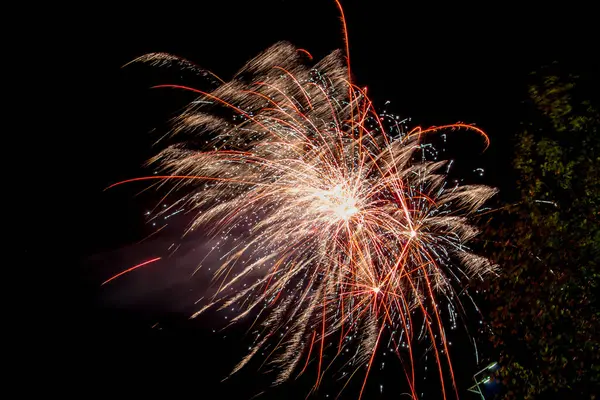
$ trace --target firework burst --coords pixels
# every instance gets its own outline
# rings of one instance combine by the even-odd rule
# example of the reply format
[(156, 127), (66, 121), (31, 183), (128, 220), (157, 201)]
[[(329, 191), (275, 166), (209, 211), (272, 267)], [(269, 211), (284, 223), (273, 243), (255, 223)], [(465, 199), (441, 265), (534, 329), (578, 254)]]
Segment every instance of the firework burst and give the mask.
[[(488, 138), (478, 127), (462, 124), (408, 130), (393, 115), (377, 113), (365, 90), (350, 81), (349, 66), (341, 52), (335, 52), (308, 68), (308, 52), (280, 42), (247, 63), (231, 80), (208, 92), (177, 85), (162, 85), (194, 92), (199, 96), (176, 119), (170, 137), (179, 141), (160, 152), (150, 163), (158, 168), (157, 175), (127, 181), (154, 179), (177, 188), (185, 185), (193, 189), (178, 204), (198, 213), (190, 229), (201, 227), (219, 238), (226, 256), (214, 277), (218, 289), (211, 302), (193, 316), (211, 307), (235, 307), (240, 312), (231, 322), (247, 317), (255, 318), (256, 339), (249, 352), (233, 370), (238, 371), (269, 343), (273, 349), (267, 359), (278, 367), (277, 384), (304, 371), (312, 360), (316, 366), (318, 386), (327, 367), (323, 355), (329, 346), (337, 356), (350, 346), (359, 347), (351, 363), (366, 370), (361, 396), (375, 355), (385, 331), (399, 356), (401, 351), (411, 393), (416, 398), (413, 346), (420, 335), (429, 339), (438, 365), (444, 398), (448, 392), (442, 375), (445, 367), (453, 375), (438, 298), (446, 298), (453, 310), (461, 308), (456, 292), (465, 280), (482, 276), (496, 268), (489, 261), (471, 253), (466, 243), (478, 233), (469, 223), (469, 217), (496, 191), (486, 186), (449, 184), (442, 169), (446, 162), (431, 162), (423, 158), (422, 136), (436, 131), (466, 129)], [(196, 65), (167, 54), (153, 53), (135, 60), (154, 65), (176, 65), (204, 74)], [(202, 150), (191, 144), (204, 142)]]

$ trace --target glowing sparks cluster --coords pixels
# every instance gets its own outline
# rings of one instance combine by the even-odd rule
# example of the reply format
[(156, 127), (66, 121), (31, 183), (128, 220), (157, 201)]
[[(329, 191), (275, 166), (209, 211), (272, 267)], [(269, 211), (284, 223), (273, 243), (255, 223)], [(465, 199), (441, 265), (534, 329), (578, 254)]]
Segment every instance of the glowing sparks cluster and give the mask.
[[(213, 306), (240, 310), (233, 323), (247, 316), (256, 318), (256, 342), (234, 371), (241, 369), (264, 346), (271, 345), (269, 360), (278, 366), (278, 382), (283, 382), (295, 371), (302, 373), (312, 360), (318, 372), (317, 385), (326, 369), (323, 352), (329, 346), (336, 355), (351, 346), (358, 350), (351, 363), (357, 368), (370, 366), (384, 334), (398, 354), (402, 351), (411, 392), (415, 394), (412, 344), (420, 337), (430, 340), (442, 375), (442, 364), (452, 373), (438, 297), (448, 298), (453, 313), (458, 300), (455, 290), (465, 279), (482, 276), (495, 268), (485, 259), (471, 254), (465, 243), (477, 233), (467, 220), (496, 190), (486, 187), (449, 185), (441, 169), (447, 163), (425, 161), (420, 140), (428, 132), (467, 128), (487, 138), (477, 127), (461, 124), (407, 131), (396, 117), (377, 113), (364, 90), (352, 84), (342, 54), (336, 51), (311, 67), (306, 67), (307, 53), (286, 43), (276, 44), (248, 63), (229, 81), (208, 92), (176, 85), (164, 85), (194, 91), (199, 95), (175, 121), (170, 145), (151, 161), (160, 168), (159, 175), (151, 177), (194, 189), (179, 202), (198, 213), (192, 226), (211, 230), (224, 250), (223, 263), (215, 274), (218, 290), (212, 302), (197, 313)], [(196, 69), (192, 64), (165, 54), (150, 54), (136, 60), (157, 65), (174, 63)]]

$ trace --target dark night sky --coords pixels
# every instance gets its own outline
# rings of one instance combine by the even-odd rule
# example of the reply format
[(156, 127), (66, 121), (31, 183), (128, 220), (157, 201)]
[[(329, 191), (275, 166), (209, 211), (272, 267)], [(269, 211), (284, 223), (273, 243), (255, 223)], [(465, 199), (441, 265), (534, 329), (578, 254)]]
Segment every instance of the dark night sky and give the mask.
[[(69, 210), (70, 248), (78, 260), (66, 313), (70, 324), (64, 335), (72, 379), (115, 394), (123, 390), (135, 395), (162, 389), (174, 397), (187, 393), (200, 398), (248, 398), (269, 386), (261, 376), (249, 374), (235, 383), (218, 384), (244, 351), (237, 340), (214, 335), (210, 318), (197, 322), (187, 322), (190, 301), (197, 297), (178, 293), (190, 287), (165, 280), (165, 274), (149, 268), (127, 278), (119, 288), (98, 288), (104, 278), (152, 255), (154, 245), (132, 246), (152, 230), (144, 222), (143, 211), (157, 200), (150, 196), (134, 197), (140, 186), (102, 192), (112, 182), (146, 174), (140, 165), (153, 154), (151, 129), (165, 130), (167, 120), (190, 99), (185, 95), (148, 89), (152, 85), (190, 78), (171, 71), (153, 71), (144, 67), (120, 69), (123, 64), (144, 53), (162, 51), (185, 57), (227, 79), (247, 60), (275, 42), (283, 39), (310, 51), (317, 60), (344, 43), (334, 1), (269, 0), (248, 2), (223, 0), (210, 6), (199, 2), (194, 8), (171, 6), (85, 10), (61, 32), (61, 40), (73, 41), (72, 61), (65, 66), (72, 79), (68, 88), (73, 132), (69, 140), (69, 164), (82, 174), (75, 185), (76, 198)], [(531, 11), (479, 5), (480, 9), (435, 9), (431, 6), (415, 7), (380, 1), (345, 1), (352, 65), (356, 83), (369, 87), (369, 94), (377, 105), (391, 99), (390, 109), (424, 127), (459, 121), (476, 124), (488, 132), (493, 144), (483, 156), (474, 141), (465, 156), (486, 169), (485, 183), (510, 188), (510, 137), (518, 125), (520, 102), (524, 99), (528, 72), (557, 59), (577, 70), (593, 71), (592, 29), (586, 10)], [(459, 348), (453, 360), (467, 378), (476, 370), (469, 348)], [(299, 383), (270, 392), (262, 399), (298, 393), (304, 399), (307, 383)], [(179, 261), (178, 277), (186, 274), (189, 262)], [(159, 320), (163, 330), (149, 328)], [(222, 396), (210, 395), (213, 390), (222, 391)], [(435, 392), (425, 398), (437, 399)]]

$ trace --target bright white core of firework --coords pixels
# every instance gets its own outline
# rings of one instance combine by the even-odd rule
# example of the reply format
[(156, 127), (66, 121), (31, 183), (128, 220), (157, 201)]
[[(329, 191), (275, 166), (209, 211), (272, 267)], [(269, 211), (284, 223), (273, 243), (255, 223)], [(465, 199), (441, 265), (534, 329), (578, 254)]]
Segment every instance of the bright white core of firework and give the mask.
[(346, 190), (339, 184), (332, 189), (323, 193), (319, 197), (324, 201), (323, 206), (325, 209), (331, 212), (340, 219), (347, 221), (355, 214), (359, 211), (357, 204), (357, 200)]

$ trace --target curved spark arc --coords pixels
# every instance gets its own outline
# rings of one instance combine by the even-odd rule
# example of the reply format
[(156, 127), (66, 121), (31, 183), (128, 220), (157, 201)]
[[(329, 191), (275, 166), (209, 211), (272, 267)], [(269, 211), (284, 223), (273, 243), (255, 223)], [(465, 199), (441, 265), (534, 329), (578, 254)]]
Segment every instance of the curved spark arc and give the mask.
[[(308, 52), (280, 42), (246, 64), (234, 78), (209, 92), (180, 85), (156, 86), (191, 91), (199, 96), (176, 120), (171, 138), (182, 138), (150, 160), (160, 171), (160, 175), (132, 179), (111, 185), (144, 180), (176, 181), (193, 189), (181, 202), (199, 211), (192, 228), (204, 226), (225, 245), (237, 240), (213, 278), (218, 287), (212, 301), (193, 316), (211, 307), (225, 308), (236, 304), (240, 312), (231, 323), (254, 314), (259, 333), (249, 354), (233, 370), (238, 371), (279, 333), (279, 339), (266, 360), (280, 368), (275, 383), (286, 381), (299, 366), (301, 375), (315, 356), (318, 371), (315, 390), (332, 362), (352, 345), (349, 338), (357, 338), (360, 349), (349, 362), (367, 367), (359, 398), (362, 394), (383, 333), (396, 327), (402, 334), (397, 337), (390, 333), (397, 355), (400, 342), (407, 345), (411, 365), (404, 367), (412, 395), (416, 398), (413, 349), (415, 338), (415, 311), (420, 313), (435, 353), (444, 397), (443, 362), (437, 347), (443, 349), (455, 391), (456, 387), (437, 297), (458, 302), (455, 289), (457, 276), (468, 278), (493, 272), (496, 266), (470, 253), (465, 243), (477, 233), (468, 223), (468, 217), (496, 191), (484, 186), (448, 186), (440, 170), (446, 163), (415, 160), (423, 135), (443, 130), (466, 129), (483, 136), (488, 146), (489, 140), (481, 129), (462, 123), (405, 132), (399, 124), (387, 129), (365, 91), (351, 83), (349, 54), (345, 65), (336, 51), (309, 69), (300, 60)], [(137, 60), (161, 65), (176, 58), (155, 53)], [(327, 367), (323, 355), (327, 340), (334, 342), (338, 352)], [(202, 137), (207, 138), (204, 151), (190, 146)]]

